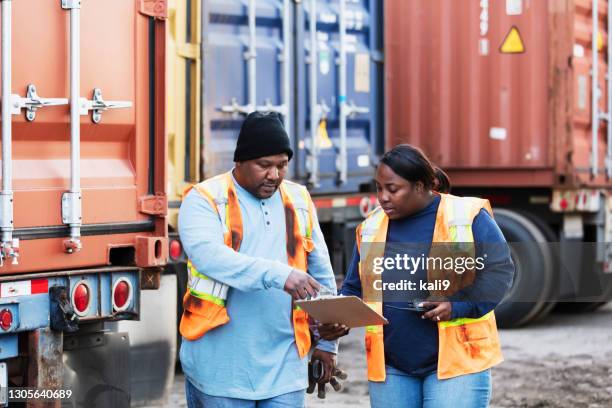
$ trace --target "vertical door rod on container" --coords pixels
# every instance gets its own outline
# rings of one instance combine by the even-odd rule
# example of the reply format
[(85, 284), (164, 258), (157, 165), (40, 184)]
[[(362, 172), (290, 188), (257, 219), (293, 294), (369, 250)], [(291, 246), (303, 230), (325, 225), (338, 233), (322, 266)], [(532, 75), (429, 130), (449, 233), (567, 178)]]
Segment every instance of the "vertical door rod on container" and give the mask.
[(599, 98), (598, 75), (598, 62), (599, 60), (597, 42), (598, 32), (598, 0), (593, 0), (592, 9), (592, 60), (592, 114), (592, 141), (591, 164), (592, 177), (596, 177), (598, 173), (598, 143), (599, 121), (600, 115), (598, 103)]
[(283, 3), (283, 105), (282, 109), (284, 110), (284, 124), (288, 134), (291, 135), (291, 128), (292, 124), (291, 117), (291, 110), (290, 106), (291, 94), (290, 80), (291, 76), (291, 44), (292, 40), (291, 31), (291, 20), (290, 0), (284, 0)]
[(272, 112), (276, 112), (284, 116), (284, 125), (288, 133), (291, 134), (290, 100), (290, 96), (291, 89), (290, 85), (291, 77), (291, 45), (292, 41), (291, 26), (291, 20), (290, 0), (283, 0), (282, 20), (283, 18), (282, 27), (283, 35), (282, 54), (280, 57), (283, 67), (282, 82), (282, 100), (280, 105), (273, 105), (269, 99), (266, 99), (265, 104), (256, 107), (256, 110), (267, 113)]
[(339, 183), (344, 185), (347, 181), (347, 119), (348, 115), (346, 102), (347, 96), (346, 41), (346, 23), (345, 19), (346, 13), (346, 0), (340, 0), (339, 31), (339, 36), (340, 46), (339, 51), (340, 55), (339, 62), (339, 90), (340, 126), (339, 154), (336, 161), (336, 167), (339, 174)]
[(255, 0), (249, 0), (248, 20), (249, 30), (249, 49), (247, 57), (248, 61), (249, 99), (249, 111), (254, 111), (256, 108), (256, 60), (257, 56), (256, 47), (256, 15)]
[(316, 187), (319, 183), (318, 176), (318, 158), (319, 152), (317, 139), (317, 135), (320, 117), (320, 113), (317, 100), (318, 96), (318, 55), (317, 32), (317, 0), (310, 0), (310, 19), (309, 23), (310, 37), (310, 59), (309, 57), (310, 66), (310, 126), (311, 146), (308, 166), (310, 171), (309, 179), (309, 183)]
[(256, 60), (257, 56), (256, 47), (256, 11), (255, 0), (248, 0), (248, 27), (249, 31), (248, 50), (243, 54), (244, 58), (247, 62), (248, 80), (248, 101), (246, 105), (239, 105), (236, 97), (233, 97), (230, 105), (225, 105), (221, 107), (221, 111), (232, 115), (243, 114), (247, 115), (257, 109), (256, 100)]
[(13, 263), (17, 263), (17, 254), (15, 250), (18, 248), (18, 240), (13, 240), (13, 201), (12, 178), (12, 130), (11, 107), (11, 65), (12, 61), (11, 48), (11, 15), (12, 11), (11, 0), (1, 0), (1, 11), (2, 27), (1, 36), (2, 72), (2, 173), (1, 212), (2, 249), (0, 252), (0, 265), (3, 265), (4, 258), (9, 257), (13, 258)]
[(610, 35), (612, 28), (612, 0), (608, 0), (608, 7), (607, 26), (608, 34), (608, 45), (607, 83), (607, 146), (606, 169), (608, 178), (612, 178), (612, 62), (610, 58), (612, 55), (612, 43), (610, 40)]
[(70, 190), (62, 195), (62, 218), (64, 223), (70, 225), (70, 239), (63, 242), (66, 252), (72, 253), (80, 250), (82, 246), (81, 241), (81, 227), (82, 217), (80, 177), (80, 109), (79, 105), (80, 101), (80, 0), (62, 0), (62, 8), (70, 11), (70, 131), (71, 148), (70, 153), (70, 171), (71, 175)]

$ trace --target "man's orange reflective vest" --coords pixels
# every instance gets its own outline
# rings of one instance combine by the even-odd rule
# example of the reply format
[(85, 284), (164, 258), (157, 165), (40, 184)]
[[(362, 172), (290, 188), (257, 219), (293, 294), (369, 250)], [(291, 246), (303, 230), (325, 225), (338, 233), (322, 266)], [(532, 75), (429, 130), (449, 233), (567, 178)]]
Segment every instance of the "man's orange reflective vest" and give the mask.
[[(492, 311), (478, 319), (459, 318), (448, 321), (438, 322), (439, 350), (437, 373), (438, 379), (446, 379), (467, 374), (481, 372), (503, 361), (494, 312)], [(436, 243), (452, 243), (465, 249), (460, 255), (474, 257), (474, 238), (472, 232), (472, 221), (484, 207), (492, 216), (492, 210), (487, 200), (469, 197), (458, 197), (440, 193), (441, 199), (437, 213), (430, 254), (436, 252), (435, 256), (453, 257), (458, 255), (446, 245), (437, 246)], [(366, 265), (371, 265), (374, 258), (384, 256), (384, 245), (386, 241), (389, 218), (379, 206), (357, 227), (356, 236), (360, 256), (359, 271), (364, 299), (373, 309), (382, 314), (382, 295), (379, 291), (376, 296), (365, 296), (365, 291), (372, 287), (373, 278), (371, 273), (366, 271)], [(368, 372), (368, 380), (382, 382), (386, 379), (384, 351), (383, 326), (368, 326), (365, 335)], [(454, 283), (453, 292), (470, 285), (476, 273), (472, 270), (464, 273)], [(428, 282), (433, 282), (442, 278), (449, 278), (448, 272), (433, 270), (427, 270)], [(453, 293), (437, 292), (430, 294), (448, 296)]]
[[(184, 311), (179, 328), (181, 335), (189, 340), (199, 339), (207, 332), (229, 321), (226, 305), (229, 286), (214, 280), (197, 270), (192, 263), (188, 261), (189, 282), (183, 301)], [(280, 186), (280, 192), (285, 210), (288, 264), (293, 267), (302, 271), (307, 271), (307, 256), (314, 248), (312, 237), (314, 206), (305, 187), (289, 181), (283, 181)], [(216, 210), (224, 229), (224, 244), (236, 251), (239, 250), (243, 236), (243, 228), (240, 208), (231, 172), (229, 172), (206, 180), (192, 187), (206, 199), (212, 208)], [(295, 306), (292, 314), (296, 345), (301, 359), (309, 352), (311, 343), (307, 313)]]

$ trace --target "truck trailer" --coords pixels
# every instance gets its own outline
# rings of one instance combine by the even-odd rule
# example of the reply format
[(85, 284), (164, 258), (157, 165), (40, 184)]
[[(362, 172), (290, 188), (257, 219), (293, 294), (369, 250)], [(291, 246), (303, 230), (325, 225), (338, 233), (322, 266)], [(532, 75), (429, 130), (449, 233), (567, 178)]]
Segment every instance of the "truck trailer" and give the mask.
[(34, 0), (26, 2), (2, 0), (1, 5), (2, 103), (2, 161), (0, 281), (0, 385), (2, 404), (23, 402), (30, 406), (130, 406), (130, 383), (141, 367), (130, 367), (130, 331), (118, 330), (118, 321), (139, 321), (145, 289), (158, 290), (167, 256), (165, 101), (165, 2), (132, 0)]

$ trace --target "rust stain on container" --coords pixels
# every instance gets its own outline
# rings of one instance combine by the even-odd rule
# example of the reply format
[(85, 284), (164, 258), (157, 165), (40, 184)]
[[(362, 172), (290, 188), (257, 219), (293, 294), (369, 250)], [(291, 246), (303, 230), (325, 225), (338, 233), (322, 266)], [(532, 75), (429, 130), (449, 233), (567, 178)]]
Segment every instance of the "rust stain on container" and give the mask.
[[(605, 176), (606, 129), (603, 121), (600, 128), (598, 148), (600, 176), (592, 179), (589, 174), (591, 149), (591, 69), (592, 1), (588, 0), (467, 0), (463, 1), (441, 0), (390, 0), (385, 3), (385, 76), (387, 148), (403, 142), (420, 146), (435, 163), (448, 170), (455, 186), (501, 186), (608, 185)], [(599, 102), (601, 111), (606, 112), (607, 1), (599, 1), (600, 22), (599, 83), (603, 94)], [(502, 45), (513, 27), (517, 28), (525, 50), (520, 53), (502, 53)]]

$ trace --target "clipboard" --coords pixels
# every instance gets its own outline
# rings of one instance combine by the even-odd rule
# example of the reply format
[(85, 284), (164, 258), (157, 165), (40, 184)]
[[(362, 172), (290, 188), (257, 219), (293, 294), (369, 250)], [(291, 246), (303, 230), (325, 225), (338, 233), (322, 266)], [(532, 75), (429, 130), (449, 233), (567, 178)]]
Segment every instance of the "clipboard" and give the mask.
[(342, 324), (350, 328), (362, 327), (373, 325), (384, 325), (388, 323), (387, 319), (375, 311), (359, 298), (355, 296), (330, 296), (307, 300), (299, 300), (294, 303), (319, 322), (324, 323), (335, 323)]

